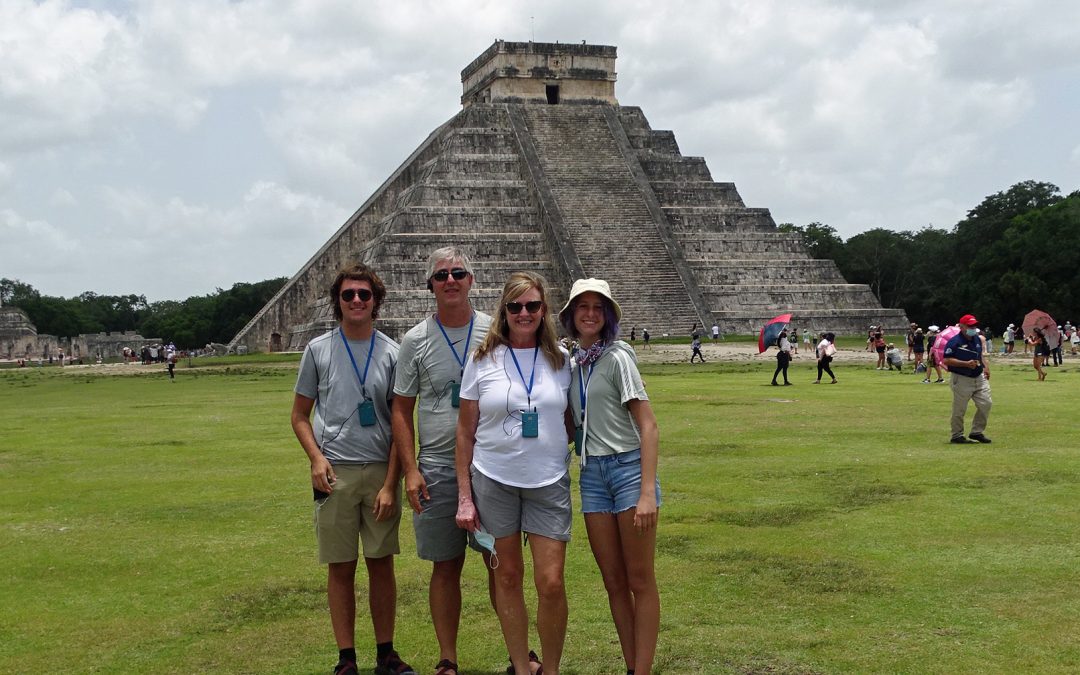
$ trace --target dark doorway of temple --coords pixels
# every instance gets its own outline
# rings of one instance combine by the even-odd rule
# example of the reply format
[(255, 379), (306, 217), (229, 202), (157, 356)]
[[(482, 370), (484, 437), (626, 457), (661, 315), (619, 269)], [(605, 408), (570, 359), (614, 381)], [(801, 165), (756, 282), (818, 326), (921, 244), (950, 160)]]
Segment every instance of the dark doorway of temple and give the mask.
[(550, 104), (559, 104), (559, 85), (546, 85), (546, 92), (547, 102)]
[(270, 352), (278, 352), (282, 350), (282, 338), (281, 334), (277, 333), (272, 333), (270, 341)]

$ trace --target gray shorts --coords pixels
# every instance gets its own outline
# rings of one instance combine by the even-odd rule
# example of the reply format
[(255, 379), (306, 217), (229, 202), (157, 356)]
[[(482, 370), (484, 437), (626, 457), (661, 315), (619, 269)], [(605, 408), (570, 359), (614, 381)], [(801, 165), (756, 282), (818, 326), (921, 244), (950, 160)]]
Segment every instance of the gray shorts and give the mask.
[(413, 527), (415, 534), (417, 553), (421, 559), (438, 562), (456, 559), (464, 554), (468, 537), (468, 533), (456, 525), (456, 516), (458, 497), (458, 487), (455, 467), (429, 465), (421, 463), (419, 467), (420, 472), (426, 483), (430, 499), (421, 503), (422, 513), (413, 515)]
[(571, 480), (569, 470), (553, 484), (538, 488), (520, 488), (507, 485), (493, 480), (471, 466), (470, 470), (474, 501), (484, 528), (496, 538), (508, 536), (520, 531), (560, 541), (569, 541), (572, 521)]

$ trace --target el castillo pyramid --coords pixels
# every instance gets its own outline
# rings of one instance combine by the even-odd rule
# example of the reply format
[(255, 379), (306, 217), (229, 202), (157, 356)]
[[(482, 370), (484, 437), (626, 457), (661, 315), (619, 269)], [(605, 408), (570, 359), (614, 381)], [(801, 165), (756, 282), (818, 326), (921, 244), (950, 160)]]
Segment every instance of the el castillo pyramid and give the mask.
[(508, 274), (523, 269), (542, 273), (551, 283), (557, 310), (574, 279), (592, 276), (608, 280), (624, 311), (622, 330), (648, 328), (653, 335), (689, 333), (694, 322), (707, 328), (716, 321), (724, 332), (755, 333), (765, 321), (782, 312), (794, 313), (793, 323), (805, 330), (862, 333), (870, 323), (897, 330), (908, 325), (902, 309), (883, 309), (867, 285), (847, 284), (832, 261), (810, 258), (798, 234), (779, 232), (767, 208), (747, 208), (732, 182), (714, 182), (703, 158), (682, 156), (672, 131), (653, 131), (640, 107), (620, 106), (615, 95), (615, 46), (498, 41), (462, 70), (462, 110), (432, 133), (229, 343), (253, 351), (297, 350), (335, 324), (327, 288), (340, 267), (357, 260), (375, 268), (389, 291), (379, 319), (379, 329), (397, 338), (435, 308), (425, 284), (426, 257), (437, 246), (455, 244), (469, 252), (475, 265), (474, 306), (491, 313)]

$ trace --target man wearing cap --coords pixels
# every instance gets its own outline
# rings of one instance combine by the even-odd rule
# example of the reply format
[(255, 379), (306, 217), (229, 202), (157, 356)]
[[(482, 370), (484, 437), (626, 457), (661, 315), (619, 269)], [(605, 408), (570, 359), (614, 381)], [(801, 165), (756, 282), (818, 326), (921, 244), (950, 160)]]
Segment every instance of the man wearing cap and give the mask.
[[(978, 321), (972, 314), (965, 314), (958, 322), (960, 332), (946, 343), (943, 356), (943, 363), (951, 372), (950, 384), (953, 394), (953, 403), (951, 419), (951, 443), (979, 442), (986, 443), (992, 442), (984, 433), (992, 403), (989, 383), (990, 372), (983, 353), (983, 344), (977, 328)], [(964, 418), (969, 399), (974, 401), (976, 410), (968, 437), (964, 437)]]
[[(456, 525), (458, 489), (455, 466), (455, 437), (463, 370), (469, 354), (484, 341), (492, 321), (489, 315), (473, 310), (469, 295), (474, 280), (472, 264), (466, 254), (454, 246), (433, 250), (428, 261), (427, 288), (435, 295), (436, 311), (407, 332), (401, 344), (395, 382), (392, 418), (394, 446), (405, 478), (405, 493), (411, 505), (418, 557), (433, 563), (429, 589), (429, 605), (441, 656), (436, 673), (457, 674), (457, 641), (461, 610), (461, 575), (466, 556), (467, 532)], [(419, 433), (418, 458), (415, 449), (414, 409)]]

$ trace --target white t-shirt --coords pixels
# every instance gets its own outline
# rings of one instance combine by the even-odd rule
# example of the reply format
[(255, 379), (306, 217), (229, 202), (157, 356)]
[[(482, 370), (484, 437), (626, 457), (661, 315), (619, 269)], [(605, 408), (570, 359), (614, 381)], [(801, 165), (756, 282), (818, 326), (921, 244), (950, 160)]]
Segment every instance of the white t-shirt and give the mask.
[[(565, 360), (561, 369), (554, 370), (542, 353), (530, 348), (513, 350), (521, 371), (520, 375), (506, 346), (499, 346), (478, 362), (471, 355), (466, 365), (460, 392), (460, 399), (479, 401), (479, 418), (474, 443), (473, 466), (487, 477), (507, 485), (523, 488), (541, 487), (555, 483), (567, 472), (570, 454), (564, 416), (567, 407), (570, 378), (570, 364), (567, 352), (559, 348)], [(522, 410), (538, 411), (538, 437), (522, 438)], [(527, 395), (526, 386), (532, 376), (533, 381), (531, 396)]]

